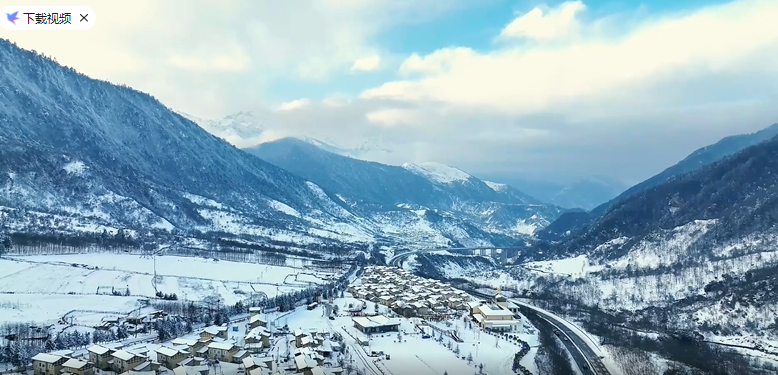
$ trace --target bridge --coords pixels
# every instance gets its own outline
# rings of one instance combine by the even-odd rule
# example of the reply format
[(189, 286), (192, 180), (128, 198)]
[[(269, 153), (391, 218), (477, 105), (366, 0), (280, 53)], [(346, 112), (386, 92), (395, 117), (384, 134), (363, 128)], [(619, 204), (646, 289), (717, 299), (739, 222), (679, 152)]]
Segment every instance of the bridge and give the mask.
[(400, 266), (405, 259), (411, 255), (430, 252), (441, 251), (446, 251), (457, 254), (479, 256), (489, 256), (497, 259), (500, 264), (505, 265), (508, 258), (512, 257), (518, 254), (518, 251), (526, 249), (526, 247), (506, 246), (501, 247), (491, 246), (481, 246), (477, 247), (464, 247), (442, 248), (434, 248), (413, 250), (394, 255), (387, 260), (387, 264), (393, 266)]

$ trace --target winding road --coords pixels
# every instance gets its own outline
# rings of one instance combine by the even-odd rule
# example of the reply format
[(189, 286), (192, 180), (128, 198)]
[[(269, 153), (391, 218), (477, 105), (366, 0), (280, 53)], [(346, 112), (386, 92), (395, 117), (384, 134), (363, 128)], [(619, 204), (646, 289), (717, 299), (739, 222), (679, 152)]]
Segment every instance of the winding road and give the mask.
[[(559, 317), (520, 300), (511, 299), (510, 301), (522, 307), (525, 314), (533, 314), (547, 323), (546, 327), (536, 327), (539, 329), (549, 329), (557, 332), (565, 347), (572, 357), (576, 365), (584, 375), (617, 375), (611, 373), (604, 364), (600, 356), (598, 348), (594, 348), (592, 344), (583, 337), (581, 332), (577, 332), (569, 328), (570, 323)], [(398, 267), (402, 267), (402, 261), (411, 255), (420, 253), (451, 250), (464, 250), (470, 248), (454, 248), (450, 249), (423, 249), (410, 251), (394, 255), (387, 260), (387, 265)], [(484, 298), (492, 298), (495, 296), (475, 291), (466, 291), (469, 293), (476, 296)]]

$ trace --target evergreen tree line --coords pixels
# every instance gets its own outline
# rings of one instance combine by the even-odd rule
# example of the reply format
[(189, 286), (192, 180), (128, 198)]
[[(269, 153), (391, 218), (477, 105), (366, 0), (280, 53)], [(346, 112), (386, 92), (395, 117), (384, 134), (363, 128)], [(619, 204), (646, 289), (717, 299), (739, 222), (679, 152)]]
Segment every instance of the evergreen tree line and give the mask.
[(105, 230), (102, 234), (90, 233), (69, 234), (51, 233), (12, 233), (6, 236), (14, 246), (14, 250), (32, 253), (48, 252), (81, 253), (87, 248), (96, 247), (111, 250), (123, 250), (138, 249), (140, 244), (123, 230), (119, 230), (116, 234), (108, 234)]

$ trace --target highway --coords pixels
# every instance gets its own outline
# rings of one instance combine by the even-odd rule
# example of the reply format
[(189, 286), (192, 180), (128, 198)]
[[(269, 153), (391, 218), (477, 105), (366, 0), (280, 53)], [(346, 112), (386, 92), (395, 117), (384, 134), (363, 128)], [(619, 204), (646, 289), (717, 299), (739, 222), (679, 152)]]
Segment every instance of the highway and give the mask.
[(437, 248), (425, 249), (413, 250), (399, 254), (394, 255), (387, 260), (387, 264), (391, 266), (395, 266), (399, 267), (404, 259), (411, 255), (421, 253), (439, 251), (444, 251), (471, 250), (475, 250), (484, 249), (488, 250), (507, 249), (524, 249), (524, 247), (507, 246), (499, 247), (486, 247), (483, 246), (479, 247), (469, 247), (447, 248)]
[[(534, 314), (543, 321), (547, 323), (547, 327), (535, 327), (539, 329), (547, 329), (556, 330), (559, 334), (560, 339), (565, 336), (568, 340), (561, 340), (565, 347), (572, 357), (577, 366), (583, 375), (616, 375), (611, 373), (603, 363), (599, 355), (581, 335), (582, 334), (570, 329), (561, 318), (550, 314), (534, 306), (522, 301), (512, 299), (510, 301), (520, 306), (524, 307), (525, 314)], [(455, 249), (429, 249), (415, 250), (395, 255), (387, 261), (387, 265), (400, 267), (403, 260), (411, 255), (426, 252), (452, 250), (481, 249), (479, 248), (459, 248)], [(466, 291), (476, 296), (489, 299), (495, 296), (475, 291)]]
[(584, 375), (612, 375), (603, 363), (599, 355), (581, 335), (580, 333), (570, 329), (561, 319), (555, 316), (551, 315), (528, 304), (517, 300), (511, 300), (512, 302), (524, 307), (524, 315), (533, 314), (548, 323), (548, 325), (560, 333), (560, 338), (565, 337), (569, 340), (561, 340), (572, 357), (576, 364)]
[(401, 267), (401, 262), (409, 256), (414, 254), (426, 252), (436, 251), (439, 249), (425, 249), (423, 250), (415, 250), (406, 252), (399, 254), (393, 256), (386, 261), (389, 266)]

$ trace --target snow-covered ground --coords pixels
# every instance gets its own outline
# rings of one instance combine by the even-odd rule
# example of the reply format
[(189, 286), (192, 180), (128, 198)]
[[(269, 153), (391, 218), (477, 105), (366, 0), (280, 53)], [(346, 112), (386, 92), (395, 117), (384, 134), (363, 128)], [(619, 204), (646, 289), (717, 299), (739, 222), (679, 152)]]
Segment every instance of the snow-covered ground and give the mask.
[[(56, 295), (34, 294), (0, 294), (0, 322), (27, 322), (54, 323), (65, 314), (76, 309), (101, 311), (106, 313), (98, 314), (101, 318), (107, 313), (126, 314), (140, 306), (137, 297), (122, 297), (102, 295)], [(74, 324), (94, 325), (96, 319), (85, 317), (83, 323), (77, 315), (74, 319)], [(96, 315), (93, 313), (86, 313), (87, 316)]]
[(581, 277), (586, 275), (591, 272), (601, 269), (603, 267), (594, 267), (590, 265), (588, 259), (585, 255), (581, 255), (581, 256), (552, 261), (547, 261), (529, 262), (522, 265), (525, 269), (546, 273), (562, 275), (566, 275), (572, 277)]
[[(65, 312), (73, 309), (117, 312), (126, 312), (136, 306), (139, 298), (154, 296), (156, 292), (153, 284), (154, 260), (133, 255), (125, 254), (96, 253), (90, 254), (31, 256), (0, 259), (0, 291), (14, 294), (0, 294), (0, 321), (56, 321)], [(218, 296), (226, 304), (232, 304), (261, 292), (271, 298), (278, 294), (290, 293), (316, 284), (323, 283), (328, 274), (289, 267), (250, 263), (242, 263), (190, 257), (158, 256), (156, 260), (157, 290), (167, 294), (176, 294), (179, 299), (198, 301), (210, 296)], [(129, 288), (129, 297), (96, 294), (111, 294), (113, 290), (122, 294)]]

